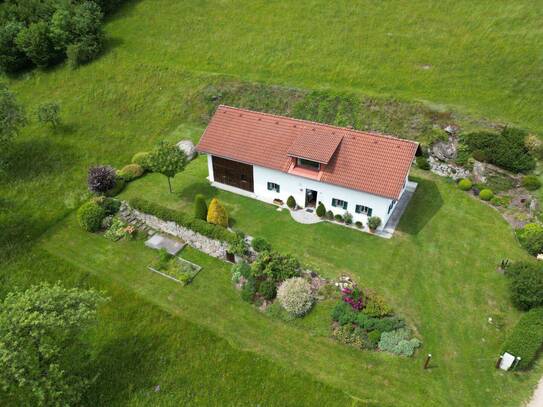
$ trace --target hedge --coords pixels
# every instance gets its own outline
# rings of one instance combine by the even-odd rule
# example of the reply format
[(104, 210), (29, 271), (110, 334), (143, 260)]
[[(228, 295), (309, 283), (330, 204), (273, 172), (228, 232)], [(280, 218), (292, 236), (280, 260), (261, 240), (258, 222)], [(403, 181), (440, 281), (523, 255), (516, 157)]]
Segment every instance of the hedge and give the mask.
[(175, 222), (181, 226), (185, 227), (210, 238), (227, 242), (232, 244), (236, 239), (236, 234), (220, 226), (214, 225), (200, 219), (197, 219), (183, 212), (165, 207), (150, 201), (137, 197), (129, 200), (128, 202), (131, 207), (141, 212), (158, 217), (163, 220)]
[(524, 369), (529, 367), (535, 359), (543, 343), (543, 308), (533, 308), (522, 316), (512, 332), (506, 340), (502, 347), (502, 352), (507, 352), (515, 356), (522, 357), (517, 368)]

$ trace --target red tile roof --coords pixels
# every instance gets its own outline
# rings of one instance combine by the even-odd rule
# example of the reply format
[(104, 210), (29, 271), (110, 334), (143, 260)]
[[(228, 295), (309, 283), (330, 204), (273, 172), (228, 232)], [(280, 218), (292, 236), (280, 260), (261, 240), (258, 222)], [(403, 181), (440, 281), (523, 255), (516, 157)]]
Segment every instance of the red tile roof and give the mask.
[[(383, 135), (300, 120), (221, 105), (214, 114), (197, 147), (197, 151), (288, 173), (293, 161), (291, 153), (306, 154), (305, 158), (328, 163), (321, 166), (320, 181), (370, 193), (392, 199), (398, 199), (418, 147), (418, 143)], [(315, 133), (314, 146), (311, 145), (311, 133)]]
[(325, 164), (327, 164), (336, 150), (342, 139), (343, 135), (333, 129), (326, 126), (314, 126), (310, 127), (304, 127), (301, 132), (294, 140), (288, 151), (289, 156), (303, 158)]

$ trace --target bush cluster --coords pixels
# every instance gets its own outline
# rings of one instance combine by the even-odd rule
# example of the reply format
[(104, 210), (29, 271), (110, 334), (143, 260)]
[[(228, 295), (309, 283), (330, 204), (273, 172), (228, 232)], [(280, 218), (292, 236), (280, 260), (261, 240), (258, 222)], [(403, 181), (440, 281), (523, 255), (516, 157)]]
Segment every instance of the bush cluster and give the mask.
[(0, 70), (9, 73), (18, 72), (31, 66), (44, 67), (49, 67), (67, 58), (71, 66), (76, 66), (94, 59), (103, 50), (104, 36), (102, 27), (103, 23), (103, 12), (110, 8), (102, 9), (104, 0), (70, 1), (42, 0), (4, 0), (0, 17)]
[(536, 307), (543, 306), (543, 266), (529, 262), (515, 262), (507, 267), (506, 274), (509, 280), (509, 284), (511, 299), (514, 305), (521, 310), (527, 310)]
[(373, 231), (377, 229), (381, 224), (382, 223), (381, 219), (377, 216), (371, 216), (368, 220), (368, 228)]
[(423, 170), (428, 170), (430, 169), (430, 165), (427, 158), (423, 156), (418, 156), (417, 158), (416, 156), (416, 161), (417, 167)]
[(534, 308), (523, 315), (515, 327), (502, 346), (502, 352), (507, 352), (515, 356), (522, 357), (517, 368), (524, 369), (531, 366), (543, 344), (543, 308)]
[(102, 222), (106, 215), (106, 211), (96, 202), (92, 201), (88, 201), (79, 208), (77, 212), (77, 219), (80, 226), (85, 230), (91, 232), (95, 232), (99, 230), (101, 226)]
[(311, 308), (314, 302), (314, 296), (313, 296), (310, 284), (302, 278), (298, 277), (294, 277), (286, 280), (280, 285), (277, 291), (277, 298), (279, 302), (288, 313), (298, 317), (305, 315)]
[(186, 227), (196, 232), (213, 239), (224, 241), (229, 243), (233, 243), (237, 237), (236, 234), (220, 226), (208, 223), (200, 219), (196, 219), (180, 211), (171, 209), (138, 197), (128, 200), (131, 207), (147, 214), (155, 216), (163, 220), (174, 222), (184, 227)]
[(527, 172), (535, 168), (535, 160), (526, 146), (525, 141), (527, 134), (522, 130), (514, 128), (504, 128), (500, 133), (484, 132), (471, 133), (463, 136), (463, 141), (472, 152), (478, 151), (479, 155), (484, 155), (484, 160), (508, 170), (516, 172)]
[(531, 255), (535, 256), (543, 252), (543, 226), (538, 224), (532, 223), (526, 225), (522, 228), (515, 231), (516, 234), (522, 247), (528, 251)]
[(533, 175), (528, 175), (523, 177), (522, 182), (522, 186), (528, 190), (533, 191), (539, 189), (541, 186), (541, 182), (538, 177), (537, 177)]
[(396, 316), (380, 317), (374, 317), (362, 312), (358, 312), (352, 309), (348, 303), (340, 302), (332, 309), (332, 319), (341, 325), (350, 324), (354, 324), (367, 331), (377, 330), (381, 332), (387, 332), (404, 327), (406, 322), (401, 318)]
[(276, 282), (280, 282), (290, 278), (300, 276), (301, 268), (299, 261), (293, 255), (283, 255), (279, 253), (271, 251), (264, 251), (259, 254), (256, 260), (252, 263), (251, 267), (253, 275), (257, 278), (263, 278), (270, 279)]

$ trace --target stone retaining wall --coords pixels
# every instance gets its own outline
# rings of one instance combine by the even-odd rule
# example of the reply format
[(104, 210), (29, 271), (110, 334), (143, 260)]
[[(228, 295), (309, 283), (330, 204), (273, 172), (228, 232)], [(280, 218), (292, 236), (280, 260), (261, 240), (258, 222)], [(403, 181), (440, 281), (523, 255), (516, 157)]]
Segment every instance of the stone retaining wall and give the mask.
[(152, 229), (178, 237), (194, 248), (214, 257), (225, 260), (228, 247), (227, 243), (218, 240), (212, 239), (195, 232), (192, 230), (181, 226), (174, 222), (169, 221), (165, 221), (152, 215), (143, 213), (130, 207), (127, 202), (123, 201), (121, 205), (120, 214), (123, 219), (129, 223), (134, 223), (134, 219), (138, 220)]

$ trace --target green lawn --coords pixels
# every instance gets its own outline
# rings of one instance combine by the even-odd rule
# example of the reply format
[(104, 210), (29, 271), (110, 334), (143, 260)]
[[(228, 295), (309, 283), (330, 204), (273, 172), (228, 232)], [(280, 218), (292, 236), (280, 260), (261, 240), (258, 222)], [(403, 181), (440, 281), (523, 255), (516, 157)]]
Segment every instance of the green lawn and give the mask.
[[(159, 139), (199, 138), (205, 110), (198, 96), (201, 89), (227, 79), (391, 97), (403, 101), (424, 100), (442, 112), (452, 109), (480, 120), (511, 122), (534, 131), (542, 132), (542, 56), (540, 52), (542, 8), (529, 1), (432, 2), (426, 1), (297, 2), (133, 0), (107, 22), (108, 49), (97, 61), (74, 71), (62, 66), (44, 72), (35, 70), (7, 80), (32, 117), (37, 104), (54, 100), (61, 104), (64, 125), (57, 131), (38, 125), (34, 119), (18, 138), (12, 156), (14, 164), (0, 179), (0, 295), (45, 279), (103, 287), (114, 299), (103, 311), (102, 326), (92, 344), (107, 369), (111, 386), (102, 381), (93, 394), (112, 404), (153, 404), (158, 397), (162, 403), (189, 404), (188, 394), (200, 394), (192, 380), (200, 377), (211, 397), (191, 400), (193, 404), (233, 404), (237, 386), (248, 394), (239, 404), (253, 404), (251, 389), (270, 370), (270, 387), (261, 391), (266, 404), (314, 404), (312, 396), (346, 405), (342, 385), (357, 387), (351, 392), (382, 403), (429, 393), (436, 404), (489, 405), (489, 399), (511, 405), (528, 394), (537, 374), (504, 376), (489, 369), (503, 334), (485, 325), (488, 314), (502, 315), (507, 329), (516, 318), (506, 297), (503, 279), (492, 270), (501, 257), (523, 257), (509, 230), (496, 213), (441, 182), (426, 184), (427, 194), (418, 194), (402, 235), (388, 242), (328, 225), (318, 225), (301, 230), (284, 214), (273, 212), (266, 205), (220, 193), (240, 229), (269, 238), (279, 250), (292, 251), (306, 261), (319, 265), (326, 276), (348, 271), (365, 283), (382, 291), (419, 330), (427, 351), (433, 351), (437, 367), (423, 374), (418, 370), (422, 361), (378, 363), (381, 356), (363, 354), (345, 366), (345, 378), (331, 368), (297, 365), (300, 376), (290, 377), (290, 351), (308, 338), (269, 356), (269, 346), (256, 349), (266, 360), (252, 353), (234, 369), (237, 377), (215, 381), (208, 378), (214, 368), (198, 358), (206, 354), (194, 338), (206, 336), (227, 354), (222, 370), (238, 356), (240, 342), (231, 331), (192, 312), (176, 317), (153, 296), (134, 294), (127, 281), (117, 283), (78, 256), (68, 255), (55, 237), (69, 227), (71, 213), (86, 196), (85, 178), (88, 165), (100, 163), (124, 166), (135, 152), (148, 149)], [(204, 166), (195, 163), (175, 182), (179, 195), (168, 196), (165, 180), (149, 176), (130, 186), (126, 193), (152, 194), (173, 206), (186, 207), (194, 191), (215, 194), (204, 181)], [(404, 121), (386, 101), (379, 106), (367, 105), (383, 123)], [(172, 383), (180, 372), (172, 396), (149, 391), (163, 373)], [(131, 343), (122, 354), (127, 335), (144, 336), (150, 331), (153, 341)], [(302, 327), (322, 335), (322, 326), (311, 319)], [(202, 351), (194, 356), (179, 344), (185, 342)], [(58, 228), (36, 247), (41, 235), (60, 222)], [(159, 372), (152, 366), (166, 352)], [(305, 238), (293, 250), (293, 236)], [(92, 245), (86, 239), (80, 251), (90, 250)], [(324, 338), (316, 338), (320, 346), (331, 346)], [(180, 359), (195, 367), (190, 374)], [(311, 318), (326, 314), (321, 307)], [(318, 378), (335, 388), (314, 382)]]
[[(494, 362), (507, 330), (519, 315), (510, 308), (504, 278), (494, 270), (502, 258), (525, 258), (507, 225), (495, 211), (436, 177), (418, 178), (420, 186), (400, 225), (400, 232), (390, 241), (331, 224), (303, 225), (295, 223), (287, 212), (277, 212), (273, 206), (208, 187), (206, 179), (206, 159), (202, 155), (173, 180), (175, 194), (169, 194), (164, 176), (151, 174), (131, 184), (121, 197), (140, 196), (174, 208), (189, 210), (195, 192), (218, 197), (225, 202), (236, 227), (252, 235), (265, 237), (280, 251), (293, 253), (328, 277), (347, 272), (363, 284), (382, 292), (398, 311), (412, 323), (425, 345), (414, 360), (378, 353), (357, 351), (334, 343), (328, 337), (329, 306), (320, 304), (308, 319), (289, 324), (268, 318), (243, 302), (232, 288), (227, 264), (189, 249), (185, 252), (189, 259), (205, 267), (192, 285), (182, 288), (144, 270), (151, 256), (150, 250), (141, 251), (141, 242), (114, 244), (98, 236), (80, 231), (72, 217), (45, 238), (43, 247), (56, 256), (104, 279), (126, 287), (171, 313), (201, 325), (227, 340), (237, 348), (253, 351), (281, 364), (291, 366), (355, 397), (392, 405), (517, 405), (537, 379), (537, 374), (507, 374), (494, 370)], [(427, 372), (421, 369), (425, 353), (433, 353), (435, 366)], [(500, 323), (500, 328), (486, 322), (489, 316)]]

